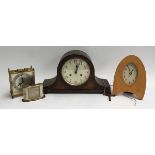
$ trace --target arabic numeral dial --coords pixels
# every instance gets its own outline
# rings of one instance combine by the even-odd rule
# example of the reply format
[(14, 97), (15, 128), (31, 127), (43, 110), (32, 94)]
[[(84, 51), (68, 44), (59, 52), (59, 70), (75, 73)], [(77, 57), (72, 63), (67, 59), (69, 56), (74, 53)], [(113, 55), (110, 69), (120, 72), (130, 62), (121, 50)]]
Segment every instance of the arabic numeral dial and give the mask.
[(77, 86), (84, 84), (89, 79), (90, 75), (90, 69), (88, 63), (84, 60), (80, 58), (73, 58), (68, 60), (64, 63), (64, 64), (62, 68), (61, 75), (62, 73), (62, 77), (66, 83), (70, 85)]
[(136, 81), (138, 75), (138, 71), (136, 65), (135, 65), (131, 63), (130, 63), (126, 65), (123, 71), (123, 79), (125, 83), (125, 84), (129, 85), (133, 85)]

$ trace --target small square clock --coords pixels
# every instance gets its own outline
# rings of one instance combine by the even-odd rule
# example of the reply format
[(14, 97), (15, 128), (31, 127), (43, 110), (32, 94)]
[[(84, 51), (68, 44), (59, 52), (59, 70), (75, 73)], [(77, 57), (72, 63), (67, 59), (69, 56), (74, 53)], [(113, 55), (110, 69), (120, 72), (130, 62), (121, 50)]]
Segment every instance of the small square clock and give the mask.
[(9, 76), (10, 86), (10, 93), (12, 98), (19, 96), (22, 96), (23, 94), (23, 88), (27, 87), (31, 85), (34, 85), (35, 83), (35, 71), (33, 67), (32, 69), (32, 65), (30, 68), (19, 69), (13, 70), (8, 69)]
[(25, 102), (34, 101), (41, 99), (45, 97), (43, 89), (43, 84), (41, 83), (39, 84), (35, 84), (37, 85), (30, 86), (26, 88), (23, 88), (23, 100), (21, 101)]

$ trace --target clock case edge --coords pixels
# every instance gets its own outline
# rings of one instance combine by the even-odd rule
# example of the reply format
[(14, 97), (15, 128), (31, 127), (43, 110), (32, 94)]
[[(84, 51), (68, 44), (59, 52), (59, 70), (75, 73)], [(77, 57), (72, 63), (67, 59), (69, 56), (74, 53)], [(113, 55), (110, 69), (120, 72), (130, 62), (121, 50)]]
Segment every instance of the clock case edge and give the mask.
[[(111, 100), (111, 88), (109, 83), (108, 80), (104, 79), (101, 79), (95, 76), (95, 71), (94, 66), (90, 58), (87, 54), (82, 51), (78, 50), (74, 50), (69, 52), (68, 52), (65, 54), (64, 54), (59, 63), (57, 69), (57, 76), (53, 78), (49, 79), (45, 79), (43, 83), (44, 88), (44, 92), (45, 94), (52, 93), (78, 93), (95, 94), (102, 94), (109, 97), (109, 100)], [(70, 59), (75, 57), (78, 58), (80, 58), (87, 62), (90, 68), (90, 76), (87, 82), (82, 85), (78, 86), (72, 86), (65, 82), (62, 77), (61, 72), (62, 67), (65, 62)]]

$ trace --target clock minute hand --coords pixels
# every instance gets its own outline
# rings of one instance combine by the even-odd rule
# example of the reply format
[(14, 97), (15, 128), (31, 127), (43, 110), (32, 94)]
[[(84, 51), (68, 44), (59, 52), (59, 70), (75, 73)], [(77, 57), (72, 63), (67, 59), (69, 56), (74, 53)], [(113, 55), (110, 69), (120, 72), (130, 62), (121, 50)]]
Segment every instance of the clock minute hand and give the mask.
[(77, 73), (79, 66), (80, 65), (76, 65), (75, 75), (76, 73), (77, 75)]
[(24, 78), (22, 76), (21, 81), (18, 85), (19, 86), (21, 86), (24, 82)]
[(131, 72), (129, 66), (127, 64), (127, 67), (129, 71), (130, 72)]

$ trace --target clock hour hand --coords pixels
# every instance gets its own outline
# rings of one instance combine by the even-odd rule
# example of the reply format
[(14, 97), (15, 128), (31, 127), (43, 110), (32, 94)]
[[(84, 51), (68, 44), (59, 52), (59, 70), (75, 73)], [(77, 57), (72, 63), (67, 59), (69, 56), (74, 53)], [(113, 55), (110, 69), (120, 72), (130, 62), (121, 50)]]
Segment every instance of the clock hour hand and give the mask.
[(131, 72), (129, 72), (129, 78), (132, 74), (134, 69), (133, 68)]

